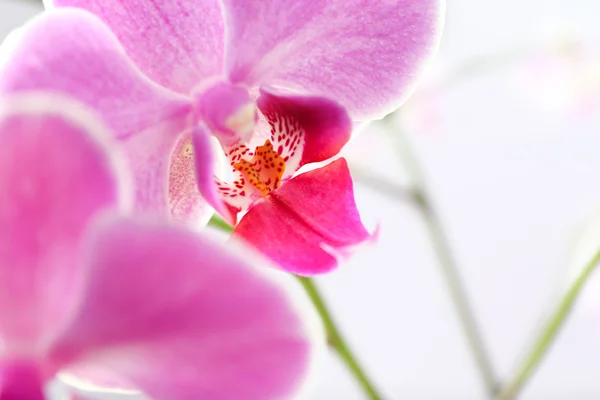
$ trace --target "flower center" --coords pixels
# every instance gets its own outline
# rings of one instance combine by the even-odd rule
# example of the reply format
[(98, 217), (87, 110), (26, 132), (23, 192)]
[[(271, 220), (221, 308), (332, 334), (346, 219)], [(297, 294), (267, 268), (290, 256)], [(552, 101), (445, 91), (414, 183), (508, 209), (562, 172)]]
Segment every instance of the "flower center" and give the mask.
[(251, 184), (263, 197), (268, 195), (272, 191), (278, 188), (281, 183), (281, 178), (285, 170), (285, 160), (274, 150), (270, 140), (266, 140), (263, 146), (257, 146), (251, 160), (242, 159), (233, 165), (236, 170), (240, 171), (245, 180)]
[(224, 82), (217, 82), (212, 85), (203, 89), (195, 95), (195, 105), (202, 121), (206, 123), (212, 132), (219, 140), (223, 144), (229, 144), (241, 141), (248, 141), (253, 133), (257, 118), (257, 111), (255, 103), (246, 88), (234, 85)]

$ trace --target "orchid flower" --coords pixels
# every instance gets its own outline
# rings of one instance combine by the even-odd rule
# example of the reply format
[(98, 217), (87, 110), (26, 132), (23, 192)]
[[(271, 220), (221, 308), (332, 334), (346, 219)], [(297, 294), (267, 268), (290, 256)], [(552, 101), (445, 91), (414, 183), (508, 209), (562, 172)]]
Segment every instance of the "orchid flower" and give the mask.
[(590, 52), (570, 42), (563, 44), (559, 43), (551, 48), (544, 48), (529, 55), (513, 68), (513, 82), (521, 94), (519, 98), (524, 100), (531, 106), (545, 112), (564, 117), (583, 118), (595, 115), (600, 104), (600, 54), (596, 52)]
[[(187, 205), (198, 192), (230, 223), (236, 222), (238, 213), (245, 212), (233, 235), (244, 238), (286, 270), (307, 276), (328, 271), (336, 266), (339, 256), (372, 237), (362, 224), (354, 202), (351, 178), (345, 161), (339, 160), (317, 170), (297, 175), (301, 166), (333, 158), (350, 138), (353, 126), (382, 116), (398, 107), (410, 94), (426, 62), (431, 58), (439, 40), (444, 0), (393, 0), (389, 1), (343, 0), (296, 1), (288, 0), (167, 0), (159, 2), (115, 0), (56, 0), (45, 4), (56, 9), (30, 23), (2, 71), (1, 92), (38, 88), (64, 92), (98, 110), (128, 150), (130, 162), (136, 174), (137, 203), (143, 207), (162, 208), (172, 197)], [(231, 180), (214, 177), (214, 163), (222, 156), (214, 151), (213, 138), (217, 139), (231, 167)], [(184, 189), (167, 189), (169, 156), (172, 174), (179, 176)], [(189, 184), (189, 159), (194, 156), (197, 187)], [(182, 167), (173, 167), (180, 158)]]
[(188, 231), (183, 227), (128, 214), (133, 198), (123, 165), (107, 139), (108, 129), (81, 104), (57, 95), (22, 93), (3, 100), (0, 106), (0, 345), (0, 400), (43, 400), (44, 388), (55, 377), (77, 376), (82, 370), (124, 389), (141, 391), (146, 398), (172, 400), (205, 399), (279, 399), (292, 397), (301, 388), (315, 354), (324, 338), (306, 297), (278, 270), (256, 267), (261, 260), (240, 245), (224, 245)]

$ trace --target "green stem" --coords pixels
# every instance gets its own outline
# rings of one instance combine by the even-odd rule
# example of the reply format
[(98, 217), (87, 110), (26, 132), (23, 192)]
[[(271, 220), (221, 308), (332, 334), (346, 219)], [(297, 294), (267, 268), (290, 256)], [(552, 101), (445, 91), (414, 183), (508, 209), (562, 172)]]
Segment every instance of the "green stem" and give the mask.
[(305, 277), (298, 277), (298, 279), (311, 299), (323, 322), (326, 330), (329, 343), (335, 350), (346, 365), (369, 399), (374, 400), (380, 400), (382, 399), (371, 380), (370, 380), (345, 341), (335, 323), (329, 310), (325, 303), (323, 298), (313, 280)]
[(584, 285), (600, 261), (600, 248), (585, 266), (581, 274), (574, 282), (559, 302), (555, 311), (551, 314), (541, 330), (540, 334), (525, 358), (522, 364), (517, 370), (517, 372), (501, 392), (499, 399), (504, 400), (513, 400), (531, 377), (538, 367), (559, 333), (567, 318)]
[(224, 232), (229, 233), (233, 232), (234, 228), (224, 220), (216, 214), (213, 214), (213, 215), (209, 221), (208, 225)]
[[(370, 400), (381, 400), (382, 398), (379, 394), (374, 385), (368, 377), (347, 344), (336, 325), (331, 314), (328, 309), (323, 298), (313, 280), (309, 278), (296, 276), (315, 307), (322, 321), (326, 331), (329, 344), (338, 354), (358, 383)], [(209, 225), (222, 231), (230, 233), (233, 231), (233, 227), (215, 214), (209, 222)]]
[(499, 385), (486, 347), (473, 310), (471, 306), (458, 268), (455, 262), (449, 241), (437, 212), (433, 206), (429, 195), (425, 187), (420, 165), (417, 160), (406, 137), (400, 132), (396, 132), (393, 136), (397, 141), (398, 152), (406, 170), (413, 182), (413, 199), (424, 219), (438, 263), (460, 323), (478, 370), (490, 398), (494, 398), (498, 394)]

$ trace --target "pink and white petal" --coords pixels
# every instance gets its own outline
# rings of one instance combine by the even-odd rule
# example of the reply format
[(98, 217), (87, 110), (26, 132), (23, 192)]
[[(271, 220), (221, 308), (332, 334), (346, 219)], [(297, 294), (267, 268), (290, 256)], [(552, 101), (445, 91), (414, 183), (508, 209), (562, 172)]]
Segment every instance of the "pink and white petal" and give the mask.
[(242, 159), (250, 160), (254, 154), (255, 147), (264, 143), (264, 139), (269, 137), (267, 136), (261, 136), (255, 132), (251, 137), (249, 142), (239, 141), (235, 143), (227, 145), (222, 145), (223, 151), (228, 162), (231, 168), (235, 170), (234, 165)]
[[(262, 197), (259, 191), (249, 182), (244, 177), (240, 171), (235, 168), (235, 165), (243, 159), (249, 161), (253, 158), (255, 147), (265, 142), (260, 132), (255, 132), (248, 144), (242, 141), (229, 145), (222, 145), (222, 149), (229, 166), (229, 174), (222, 179), (216, 179), (218, 195), (228, 208), (233, 216), (237, 216), (239, 212), (244, 211), (250, 207), (252, 203)], [(234, 221), (229, 222), (235, 225)]]
[(85, 11), (76, 9), (59, 9), (40, 14), (14, 33), (7, 48), (1, 47), (3, 63), (0, 67), (0, 94), (28, 90), (46, 90), (68, 95), (82, 102), (98, 112), (117, 137), (122, 139), (138, 134), (169, 121), (175, 131), (166, 133), (174, 136), (183, 131), (191, 106), (191, 100), (159, 86), (143, 75), (130, 60), (109, 28), (97, 17)]
[(74, 303), (74, 296), (81, 272), (78, 263), (81, 236), (92, 218), (102, 210), (113, 208), (130, 208), (131, 198), (124, 168), (114, 154), (113, 147), (106, 143), (110, 135), (98, 118), (80, 104), (61, 96), (33, 93), (17, 94), (3, 99), (0, 105), (0, 225), (0, 336), (4, 339), (6, 348), (0, 350), (6, 358), (8, 353), (37, 354), (42, 351), (69, 315)]
[(124, 47), (128, 55), (147, 76), (163, 86), (180, 93), (189, 94), (196, 85), (208, 78), (221, 75), (223, 58), (223, 41), (224, 31), (220, 4), (219, 0), (197, 0), (193, 1), (177, 0), (150, 1), (146, 0), (45, 0), (46, 8), (59, 7), (76, 7), (84, 9), (101, 18), (111, 29)]
[(250, 249), (234, 243), (226, 246), (178, 227), (134, 219), (119, 217), (103, 219), (89, 239), (87, 279), (78, 313), (56, 343), (50, 357), (58, 365), (69, 364), (76, 368), (86, 364), (109, 371), (134, 385), (153, 399), (185, 400), (194, 398), (263, 400), (288, 398), (302, 386), (317, 350), (324, 342), (322, 332), (308, 300), (290, 278), (275, 274), (278, 280), (289, 279), (284, 286), (271, 278), (276, 271), (265, 268)]
[(304, 93), (331, 97), (345, 107), (354, 121), (381, 117), (394, 110), (410, 95), (424, 67), (437, 49), (441, 34), (445, 0), (389, 0), (385, 1), (345, 0), (321, 0), (300, 2), (293, 0), (223, 0), (227, 39), (225, 57), (226, 72), (233, 83), (243, 82), (249, 85), (271, 84)]
[(48, 400), (132, 400), (151, 400), (146, 397), (142, 397), (135, 392), (99, 391), (92, 387), (87, 387), (83, 388), (70, 386), (61, 379), (53, 379), (47, 386), (46, 394)]
[(229, 217), (228, 222), (233, 226), (237, 221), (237, 214), (248, 209), (253, 203), (261, 197), (261, 196), (253, 186), (248, 182), (244, 178), (239, 171), (232, 171), (232, 182), (216, 179), (217, 192), (221, 200), (225, 205), (229, 213), (227, 216), (220, 213), (225, 218)]
[(195, 125), (192, 131), (192, 140), (193, 154), (195, 166), (195, 178), (199, 192), (207, 203), (211, 206), (230, 223), (235, 223), (236, 215), (226, 204), (221, 194), (225, 184), (221, 184), (219, 179), (215, 175), (215, 169), (218, 164), (218, 160), (212, 139), (211, 133), (204, 123), (200, 122)]
[(298, 175), (265, 198), (265, 201), (255, 204), (241, 220), (234, 231), (233, 236), (241, 238), (274, 261), (283, 270), (297, 274), (309, 276), (329, 272), (338, 266), (340, 254), (346, 254), (352, 248), (371, 239), (370, 235), (362, 224), (354, 199), (352, 181), (346, 161), (342, 157), (324, 167)]
[(154, 213), (168, 218), (170, 212), (169, 197), (169, 162), (171, 153), (176, 143), (177, 137), (170, 134), (179, 126), (173, 126), (168, 120), (161, 124), (147, 129), (141, 134), (133, 135), (119, 141), (127, 160), (128, 166), (133, 176), (133, 185), (135, 193), (135, 208), (137, 212)]
[(5, 57), (0, 80), (0, 92), (6, 93), (35, 89), (67, 94), (83, 102), (98, 112), (123, 144), (130, 168), (133, 172), (136, 191), (136, 205), (138, 209), (166, 214), (169, 210), (168, 203), (168, 168), (169, 158), (178, 136), (186, 127), (189, 108), (189, 100), (157, 85), (141, 74), (127, 57), (117, 40), (104, 23), (86, 11), (74, 9), (62, 9), (47, 12), (43, 15), (34, 19), (19, 31), (19, 36), (11, 39), (12, 49)]
[(344, 108), (335, 102), (323, 97), (316, 97), (292, 95), (272, 88), (262, 87), (257, 102), (258, 107), (268, 122), (270, 129), (270, 140), (274, 148), (286, 163), (283, 179), (289, 178), (302, 166), (308, 163), (324, 161), (336, 155), (351, 137), (352, 129), (352, 123)]
[[(191, 133), (184, 133), (179, 138), (171, 154), (170, 160), (168, 181), (169, 189), (168, 197), (170, 210), (170, 213), (175, 220), (189, 225), (194, 228), (203, 227), (209, 220), (213, 213), (213, 209), (202, 196), (198, 188), (198, 183), (196, 177), (193, 145)], [(215, 168), (218, 169), (218, 165), (213, 165), (213, 173)]]

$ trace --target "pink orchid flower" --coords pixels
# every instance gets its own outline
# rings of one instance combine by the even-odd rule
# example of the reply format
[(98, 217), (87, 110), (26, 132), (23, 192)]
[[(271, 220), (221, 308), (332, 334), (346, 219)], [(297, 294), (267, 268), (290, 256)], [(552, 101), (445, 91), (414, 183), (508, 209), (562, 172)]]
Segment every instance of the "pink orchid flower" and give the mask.
[[(167, 0), (160, 2), (113, 0), (55, 0), (46, 4), (57, 9), (29, 24), (2, 72), (1, 92), (39, 88), (66, 92), (98, 110), (126, 147), (136, 178), (138, 207), (164, 209), (168, 201), (186, 205), (175, 211), (185, 215), (197, 205), (197, 192), (232, 224), (240, 211), (245, 213), (234, 233), (252, 244), (286, 270), (307, 276), (329, 271), (338, 264), (336, 257), (372, 237), (362, 224), (354, 202), (351, 177), (344, 159), (308, 173), (296, 175), (301, 166), (326, 160), (337, 154), (350, 137), (353, 125), (382, 116), (398, 107), (414, 88), (417, 77), (438, 46), (444, 0), (330, 0), (308, 1), (278, 0)], [(212, 138), (216, 136), (231, 166), (231, 179), (215, 179), (213, 165), (220, 155), (214, 151)], [(190, 184), (189, 161), (193, 154), (197, 186)], [(174, 185), (167, 174), (179, 176), (180, 185)]]
[(242, 247), (229, 248), (174, 225), (126, 215), (133, 197), (123, 171), (100, 120), (79, 104), (56, 95), (16, 94), (0, 104), (0, 301), (0, 400), (43, 400), (46, 383), (71, 371), (93, 371), (93, 375), (128, 389), (135, 388), (149, 398), (170, 400), (207, 399), (289, 399), (301, 388), (316, 351), (324, 339), (318, 323), (300, 289), (275, 270), (254, 267), (259, 260)]
[(538, 109), (561, 117), (584, 118), (595, 115), (600, 105), (600, 53), (587, 50), (571, 42), (564, 44), (559, 43), (550, 48), (544, 48), (531, 54), (515, 66), (512, 77), (515, 85), (522, 95), (518, 96), (532, 106)]

